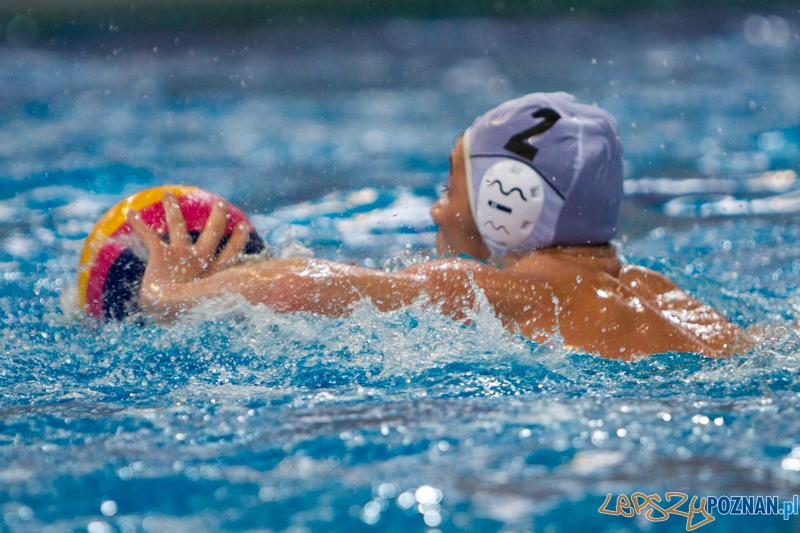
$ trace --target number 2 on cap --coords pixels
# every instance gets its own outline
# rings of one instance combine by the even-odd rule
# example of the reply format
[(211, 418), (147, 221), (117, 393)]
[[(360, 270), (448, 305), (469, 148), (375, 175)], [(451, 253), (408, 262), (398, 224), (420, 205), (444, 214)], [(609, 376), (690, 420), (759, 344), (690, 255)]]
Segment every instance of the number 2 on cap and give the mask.
[(504, 146), (505, 149), (522, 157), (532, 162), (538, 152), (538, 148), (532, 144), (525, 142), (530, 138), (543, 133), (550, 129), (561, 117), (556, 111), (550, 108), (542, 108), (532, 114), (533, 118), (543, 118), (543, 120), (534, 126), (516, 134), (511, 137)]

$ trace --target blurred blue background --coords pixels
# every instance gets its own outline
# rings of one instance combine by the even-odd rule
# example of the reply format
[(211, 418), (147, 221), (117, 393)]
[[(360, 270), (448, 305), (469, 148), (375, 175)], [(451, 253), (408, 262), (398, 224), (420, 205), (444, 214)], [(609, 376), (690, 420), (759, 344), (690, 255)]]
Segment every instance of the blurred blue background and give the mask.
[[(13, 532), (398, 531), (683, 531), (686, 523), (676, 518), (660, 524), (598, 514), (606, 493), (768, 494), (789, 497), (800, 489), (800, 360), (797, 349), (800, 273), (800, 183), (800, 14), (793, 2), (194, 2), (4, 2), (0, 4), (0, 299), (0, 530)], [(276, 254), (307, 253), (379, 268), (395, 269), (431, 257), (435, 229), (427, 211), (444, 184), (451, 144), (475, 117), (514, 95), (563, 89), (616, 115), (624, 145), (626, 198), (616, 246), (624, 261), (657, 269), (761, 338), (753, 352), (719, 362), (692, 354), (665, 354), (635, 363), (608, 361), (566, 349), (557, 335), (539, 346), (505, 330), (486, 305), (464, 326), (419, 305), (383, 315), (364, 305), (345, 318), (277, 314), (233, 300), (209, 303), (174, 326), (91, 323), (75, 310), (75, 276), (82, 243), (100, 214), (138, 189), (172, 182), (201, 185), (242, 205)], [(794, 531), (796, 519), (719, 516), (702, 531)]]

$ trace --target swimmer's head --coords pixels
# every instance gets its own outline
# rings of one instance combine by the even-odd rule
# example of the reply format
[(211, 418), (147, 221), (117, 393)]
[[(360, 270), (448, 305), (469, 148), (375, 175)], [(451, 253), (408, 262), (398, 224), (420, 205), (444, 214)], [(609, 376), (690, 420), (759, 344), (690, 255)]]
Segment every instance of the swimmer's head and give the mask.
[(463, 136), (463, 150), (470, 210), (478, 231), (492, 255), (498, 257), (510, 252), (523, 253), (534, 249), (557, 245), (604, 244), (615, 235), (621, 205), (623, 176), (621, 146), (615, 119), (607, 112), (597, 107), (577, 103), (572, 95), (560, 92), (530, 94), (503, 104), (476, 119)]

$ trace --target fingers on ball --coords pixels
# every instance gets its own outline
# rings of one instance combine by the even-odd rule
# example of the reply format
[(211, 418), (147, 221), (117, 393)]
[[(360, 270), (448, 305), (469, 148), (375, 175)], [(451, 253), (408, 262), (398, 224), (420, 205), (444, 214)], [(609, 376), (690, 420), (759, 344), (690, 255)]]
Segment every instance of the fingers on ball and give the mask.
[(246, 246), (249, 236), (248, 228), (246, 224), (238, 224), (234, 229), (226, 245), (219, 255), (217, 260), (222, 265), (230, 265), (238, 262)]
[(155, 247), (164, 244), (158, 233), (143, 221), (136, 210), (131, 208), (126, 211), (125, 214), (126, 220), (131, 227), (133, 231), (140, 239), (149, 250), (151, 250)]
[(220, 201), (215, 204), (195, 245), (195, 253), (206, 261), (210, 261), (213, 257), (219, 246), (220, 242), (224, 236), (227, 223), (228, 208), (226, 202)]
[(163, 195), (162, 202), (165, 212), (170, 243), (178, 247), (189, 247), (192, 242), (183, 216), (181, 212), (177, 197), (173, 193), (168, 192)]

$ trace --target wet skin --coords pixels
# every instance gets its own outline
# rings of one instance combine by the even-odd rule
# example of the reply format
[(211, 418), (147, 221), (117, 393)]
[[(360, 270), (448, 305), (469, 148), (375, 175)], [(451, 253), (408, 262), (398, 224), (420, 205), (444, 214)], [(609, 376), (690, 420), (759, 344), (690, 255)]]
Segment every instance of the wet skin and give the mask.
[[(167, 244), (132, 211), (127, 213), (128, 221), (150, 252), (140, 294), (143, 308), (159, 320), (170, 320), (202, 300), (238, 294), (255, 304), (264, 304), (280, 312), (306, 311), (332, 316), (347, 315), (355, 302), (367, 298), (380, 312), (395, 309), (420, 301), (433, 303), (456, 320), (465, 320), (465, 309), (475, 306), (475, 286), (480, 287), (497, 316), (509, 330), (538, 341), (558, 330), (567, 347), (611, 358), (631, 359), (669, 351), (700, 353), (717, 357), (750, 350), (742, 331), (714, 309), (690, 297), (666, 277), (644, 268), (619, 263), (612, 245), (544, 248), (521, 256), (510, 254), (491, 264), (463, 258), (443, 258), (397, 272), (386, 272), (318, 259), (290, 258), (238, 264), (247, 239), (246, 228), (236, 228), (224, 250), (217, 257), (213, 256), (224, 233), (227, 206), (222, 202), (215, 206), (197, 243), (192, 245), (175, 197), (170, 194), (163, 196), (171, 244)], [(448, 188), (430, 210), (439, 231), (435, 242), (439, 255), (465, 255), (485, 261), (491, 257), (475, 225), (469, 207), (461, 139), (452, 150)]]

